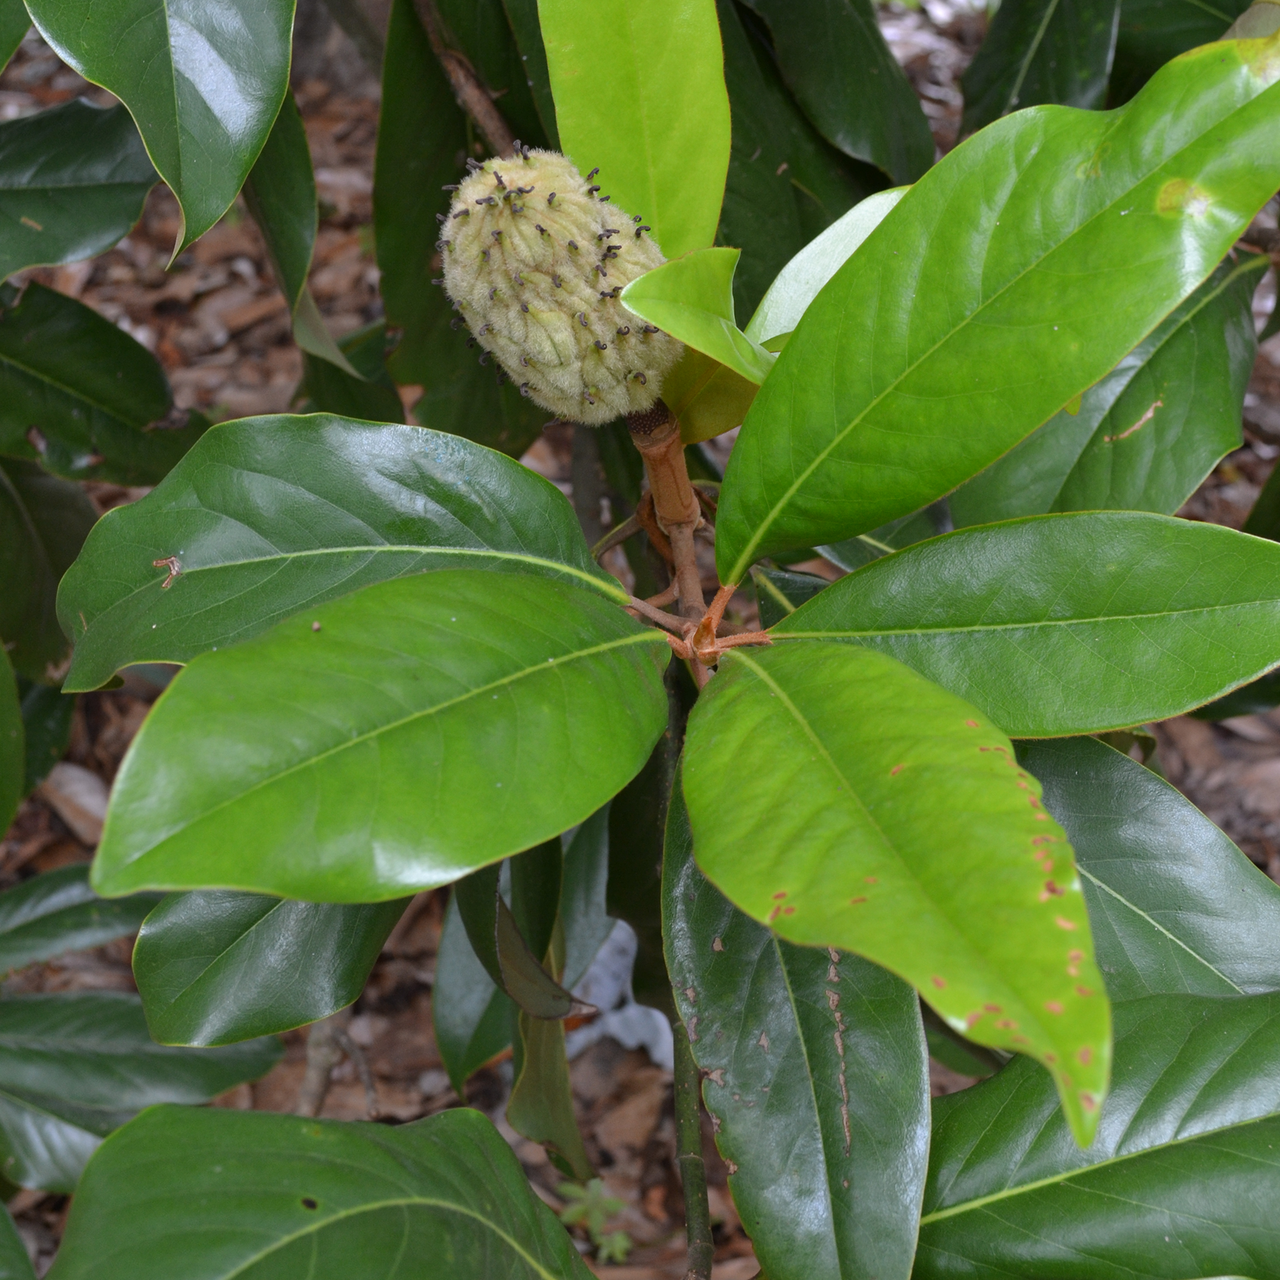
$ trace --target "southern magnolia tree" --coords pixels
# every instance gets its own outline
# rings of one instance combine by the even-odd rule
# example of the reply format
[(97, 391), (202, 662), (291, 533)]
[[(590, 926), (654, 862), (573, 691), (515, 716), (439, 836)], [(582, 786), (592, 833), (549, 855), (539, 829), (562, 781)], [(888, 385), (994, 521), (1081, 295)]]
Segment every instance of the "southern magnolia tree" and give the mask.
[[(0, 253), (6, 271), (99, 253), (126, 233), (158, 175), (182, 206), (178, 255), (243, 195), (266, 240), (305, 355), (304, 413), (223, 423), (175, 412), (164, 375), (145, 349), (74, 300), (34, 283), (5, 295), (0, 338), (4, 645), (18, 677), (0, 688), (0, 791), (6, 816), (61, 752), (72, 699), (137, 663), (182, 663), (122, 764), (94, 867), (45, 875), (0, 898), (0, 947), (10, 967), (135, 930), (139, 996), (0, 999), (0, 1142), (12, 1182), (75, 1192), (57, 1279), (584, 1276), (586, 1266), (487, 1118), (464, 1108), (397, 1128), (185, 1107), (270, 1067), (280, 1031), (324, 1018), (353, 1001), (411, 894), (454, 883), (433, 996), (437, 1040), (456, 1087), (510, 1045), (515, 1067), (506, 1118), (574, 1179), (593, 1175), (569, 1097), (563, 1030), (577, 983), (618, 915), (638, 932), (637, 992), (675, 1016), (677, 1113), (692, 1277), (707, 1277), (711, 1258), (697, 1099), (710, 1110), (737, 1206), (768, 1278), (1280, 1276), (1280, 892), (1203, 816), (1137, 760), (1144, 724), (1205, 706), (1210, 717), (1272, 704), (1280, 644), (1280, 497), (1265, 491), (1246, 533), (1172, 517), (1239, 435), (1241, 400), (1256, 347), (1250, 300), (1269, 263), (1251, 221), (1280, 185), (1280, 12), (1263, 2), (1239, 20), (1171, 0), (1005, 1), (968, 79), (967, 140), (937, 163), (919, 104), (860, 3), (783, 0), (395, 0), (386, 48), (374, 207), (387, 322), (334, 343), (306, 287), (318, 214), (305, 132), (288, 92), (289, 0), (166, 6), (4, 0), (9, 50), (32, 19), (64, 61), (121, 98), (110, 111), (74, 103), (0, 126)], [(516, 460), (550, 414), (577, 425), (578, 508)], [(619, 518), (592, 553), (578, 523), (602, 458)], [(155, 484), (153, 493), (95, 523), (76, 479)], [(986, 1080), (929, 1108), (928, 1051)], [(743, 425), (723, 478), (699, 443)], [(755, 589), (762, 631), (733, 624), (733, 592)], [(816, 550), (847, 573), (835, 582), (787, 569)], [(396, 385), (422, 387), (417, 426), (403, 425)], [(599, 566), (624, 541), (630, 586)], [(6, 1275), (31, 1275), (14, 1237)]]

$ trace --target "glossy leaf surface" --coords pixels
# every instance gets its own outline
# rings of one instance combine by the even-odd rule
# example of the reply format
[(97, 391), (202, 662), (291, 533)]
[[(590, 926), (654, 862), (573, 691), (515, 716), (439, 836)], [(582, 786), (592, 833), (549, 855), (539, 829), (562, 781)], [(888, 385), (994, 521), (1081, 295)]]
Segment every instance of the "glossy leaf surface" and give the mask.
[(16, 812), (24, 791), (25, 761), (25, 736), (16, 680), (6, 652), (0, 664), (0, 823), (6, 831)]
[(862, 198), (885, 184), (884, 174), (872, 166), (849, 158), (825, 140), (804, 114), (784, 82), (764, 24), (741, 10), (733, 0), (716, 0), (724, 52), (724, 69), (732, 113), (732, 146), (717, 243), (741, 248), (744, 254), (734, 281), (734, 296), (738, 315), (750, 316), (770, 284), (791, 257)]
[(1059, 0), (1015, 0), (997, 10), (981, 47), (963, 77), (965, 104), (962, 131), (970, 134), (1013, 110), (1049, 103), (1089, 109), (1102, 105), (1114, 56), (1121, 0), (1087, 0), (1083, 3), (1063, 3)]
[(805, 311), (826, 284), (905, 194), (904, 189), (893, 189), (867, 197), (796, 254), (775, 278), (744, 331), (748, 337), (762, 345), (794, 332)]
[(918, 99), (877, 27), (873, 6), (865, 0), (746, 0), (768, 24), (783, 73), (804, 110), (828, 140), (850, 156), (872, 163), (899, 182), (913, 181), (934, 162), (934, 143)]
[(36, 788), (65, 753), (69, 742), (76, 699), (62, 694), (60, 689), (20, 679), (18, 686), (26, 741), (24, 793), (28, 794)]
[[(622, 588), (594, 565), (569, 503), (553, 485), (511, 460), (454, 436), (405, 426), (377, 425), (324, 416), (249, 418), (215, 427), (154, 492), (99, 524), (61, 590), (61, 616), (77, 641), (68, 689), (94, 688), (121, 666), (142, 661), (179, 661), (253, 637), (282, 618), (373, 582), (434, 568), (458, 566), (561, 577), (618, 596)], [(168, 568), (153, 564), (175, 555), (182, 570), (167, 586)]]
[(157, 425), (171, 411), (171, 393), (161, 367), (147, 349), (85, 304), (33, 282), (27, 285), (19, 302), (0, 311), (0, 454), (40, 461), (47, 469), (70, 479), (103, 479), (125, 484), (155, 484), (180, 458), (203, 430), (199, 424), (178, 429)]
[(69, 645), (56, 616), (56, 593), (61, 577), (75, 559), (98, 514), (81, 487), (47, 474), (35, 464), (8, 458), (0, 467), (0, 575), (5, 585), (0, 597), (0, 635), (16, 669), (33, 678), (44, 678), (47, 668), (61, 661)]
[(735, 908), (697, 871), (683, 798), (673, 795), (663, 867), (666, 951), (676, 1002), (703, 1077), (702, 1094), (715, 1123), (717, 1146), (730, 1168), (730, 1189), (763, 1270), (777, 1280), (870, 1276), (908, 1280), (928, 1159), (929, 1117), (927, 1058), (916, 995), (906, 983), (855, 955), (788, 944)]
[(706, 248), (670, 262), (634, 280), (624, 288), (620, 299), (629, 311), (730, 368), (740, 376), (757, 385), (763, 382), (775, 358), (745, 335), (735, 323), (732, 283), (741, 251), (727, 248)]
[(929, 503), (993, 461), (1106, 373), (1207, 276), (1280, 181), (1280, 139), (1273, 128), (1279, 91), (1268, 89), (1280, 73), (1276, 42), (1226, 43), (1176, 61), (1121, 112), (1104, 114), (1049, 107), (1007, 117), (954, 150), (917, 183), (829, 283), (808, 311), (753, 405), (729, 465), (717, 521), (717, 558), (723, 582), (738, 582), (762, 555), (848, 538)]
[(539, 0), (539, 13), (555, 104), (561, 148), (584, 174), (598, 166), (603, 189), (627, 214), (642, 216), (668, 260), (711, 245), (717, 230), (730, 153), (730, 111), (715, 0), (651, 0), (641, 9), (623, 0)]
[(456, 317), (441, 289), (428, 285), (439, 273), (434, 244), (440, 232), (437, 216), (447, 214), (450, 196), (441, 187), (461, 181), (470, 139), (469, 128), (429, 44), (411, 0), (394, 0), (388, 30), (373, 192), (376, 249), (387, 322), (402, 332), (401, 340), (387, 363), (397, 383), (423, 387), (414, 407), (415, 419), (424, 426), (465, 436), (519, 457), (540, 431), (548, 415), (510, 385), (499, 386), (492, 365), (482, 368), (464, 330), (452, 331), (449, 321)]
[(661, 673), (668, 650), (660, 634), (642, 628), (602, 595), (541, 578), (460, 570), (429, 573), (377, 584), (283, 622), (263, 637), (193, 660), (150, 714), (118, 773), (93, 876), (98, 888), (113, 895), (139, 888), (236, 888), (320, 901), (373, 902), (442, 884), (549, 837), (588, 816), (638, 772), (667, 718)]
[(1105, 509), (1148, 510), (1171, 514), (1180, 509), (1220, 458), (1240, 444), (1243, 399), (1256, 354), (1251, 298), (1268, 259), (1248, 254), (1235, 264), (1229, 259), (1105, 377), (1084, 393), (1074, 412), (1062, 410), (996, 462), (949, 496), (954, 521), (960, 527), (1044, 512)]
[(72, 951), (87, 949), (134, 933), (159, 899), (146, 894), (115, 900), (100, 899), (88, 885), (88, 864), (66, 866), (38, 875), (0, 894), (0, 972), (7, 972)]
[(171, 0), (160, 6), (145, 0), (123, 0), (111, 6), (86, 9), (78, 0), (32, 0), (27, 9), (44, 38), (66, 64), (119, 97), (137, 122), (153, 163), (178, 198), (184, 220), (174, 254), (208, 230), (230, 206), (265, 142), (287, 89), (294, 0), (226, 0), (214, 7), (197, 0)]
[(559, 151), (555, 106), (551, 88), (545, 48), (539, 22), (537, 0), (501, 0), (518, 49), (529, 89), (532, 95), (542, 129), (551, 148)]
[(1121, 0), (1121, 13), (1109, 95), (1114, 102), (1122, 102), (1132, 97), (1152, 75), (1170, 60), (1187, 51), (1221, 38), (1236, 19), (1251, 7), (1251, 0), (1212, 0), (1211, 4), (1198, 0)]
[(1133, 760), (1093, 738), (1078, 738), (1019, 744), (1018, 761), (1042, 783), (1044, 804), (1067, 832), (1074, 849), (1092, 925), (1098, 961), (1113, 1000), (1126, 1000), (1154, 994), (1238, 995), (1280, 990), (1280, 888), (1252, 864), (1223, 832), (1169, 784)]
[(85, 259), (106, 251), (127, 234), (140, 215), (145, 197), (157, 177), (129, 113), (122, 105), (102, 110), (77, 99), (33, 115), (0, 124), (0, 277), (36, 264), (55, 264)]
[[(1017, 766), (1007, 740), (980, 712), (883, 655), (850, 646), (810, 644), (731, 652), (690, 716), (683, 781), (699, 867), (736, 906), (790, 942), (853, 951), (904, 977), (956, 1028), (976, 1042), (1033, 1054), (1053, 1067), (1075, 1133), (1087, 1142), (1106, 1086), (1109, 1055), (1109, 1009), (1092, 959), (1087, 915), (1066, 837), (1040, 803), (1038, 784)], [(734, 779), (755, 779), (745, 795)]]
[[(439, 1273), (439, 1260), (446, 1257), (451, 1276), (511, 1280), (589, 1280), (590, 1273), (549, 1208), (534, 1195), (513, 1153), (488, 1120), (475, 1110), (457, 1109), (400, 1127), (307, 1119), (256, 1112), (157, 1108), (114, 1137), (94, 1160), (73, 1209), (51, 1280), (219, 1280), (273, 1280), (306, 1275), (312, 1280), (413, 1280)], [(252, 1204), (254, 1230), (245, 1232), (245, 1205)], [(139, 1234), (137, 1223), (166, 1224)]]
[(1054, 737), (1127, 727), (1183, 713), (1266, 671), (1277, 662), (1274, 632), (1280, 613), (1280, 546), (1226, 528), (1142, 513), (1104, 512), (1033, 518), (957, 532), (879, 559), (836, 583), (778, 625), (776, 635), (853, 642), (891, 654), (978, 707), (1013, 737)]
[(82, 1168), (102, 1138), (141, 1109), (162, 1102), (203, 1103), (237, 1084), (264, 1075), (281, 1056), (280, 1044), (272, 1039), (216, 1050), (175, 1049), (156, 1045), (149, 1037), (139, 1001), (130, 995), (102, 992), (12, 997), (0, 1002), (0, 1155), (5, 1176), (20, 1185), (73, 1192)]
[(133, 954), (133, 969), (152, 1038), (162, 1044), (221, 1045), (283, 1031), (326, 1017), (357, 999), (388, 935), (408, 904), (406, 899), (366, 905), (310, 903), (227, 891), (197, 891), (165, 898), (143, 923)]
[(1274, 1150), (1280, 1138), (1280, 995), (1231, 997), (1157, 996), (1116, 1005), (1115, 1089), (1104, 1106), (1096, 1141), (1086, 1150), (1078, 1149), (1060, 1118), (1048, 1077), (1031, 1062), (1015, 1061), (990, 1081), (935, 1102), (935, 1128), (915, 1276), (1034, 1277), (1038, 1280), (1223, 1275), (1273, 1275), (1280, 1261), (1272, 1210), (1280, 1185)]

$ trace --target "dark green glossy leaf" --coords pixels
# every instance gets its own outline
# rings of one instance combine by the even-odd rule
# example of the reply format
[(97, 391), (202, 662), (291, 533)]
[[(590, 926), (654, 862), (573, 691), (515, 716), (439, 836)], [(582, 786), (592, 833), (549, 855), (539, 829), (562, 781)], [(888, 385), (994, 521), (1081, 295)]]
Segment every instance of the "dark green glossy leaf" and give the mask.
[(1272, 127), (1280, 95), (1280, 36), (1271, 42), (1220, 44), (1172, 63), (1121, 113), (1106, 114), (1051, 107), (1006, 117), (953, 151), (908, 192), (812, 303), (753, 405), (729, 464), (717, 520), (717, 557), (723, 582), (738, 582), (761, 556), (850, 537), (927, 504), (996, 459), (1107, 372), (1207, 277), (1280, 181), (1280, 134)]
[(1257, 351), (1250, 298), (1268, 261), (1264, 256), (1251, 254), (1221, 267), (1071, 409), (1060, 411), (1008, 453), (949, 496), (955, 522), (960, 527), (1044, 512), (1107, 509), (1148, 510), (1171, 514), (1180, 508), (1224, 454), (1240, 446), (1243, 399)]
[(952, 533), (882, 558), (841, 580), (777, 625), (776, 636), (853, 642), (890, 654), (977, 706), (1013, 737), (1055, 737), (1129, 727), (1183, 713), (1270, 669), (1280, 658), (1273, 634), (1280, 615), (1280, 546), (1219, 526), (1142, 513), (1104, 512), (1038, 517)]
[(157, 177), (129, 113), (123, 105), (103, 110), (78, 99), (39, 113), (0, 124), (0, 275), (6, 276), (27, 266), (78, 261), (106, 251), (128, 233), (141, 214), (143, 201)]
[(1075, 1134), (1087, 1142), (1107, 1085), (1110, 1017), (1101, 979), (1092, 961), (1088, 917), (1066, 837), (1040, 803), (1038, 784), (1016, 765), (1009, 741), (974, 708), (883, 655), (851, 646), (812, 643), (730, 651), (690, 716), (683, 781), (699, 867), (736, 906), (790, 942), (852, 951), (906, 978), (957, 1029), (976, 1042), (1032, 1054), (1052, 1067)]
[(0, 747), (0, 829), (7, 830), (13, 818), (23, 794), (25, 771), (25, 744), (24, 729), (15, 676), (5, 648), (0, 644)]
[(1275, 541), (1280, 541), (1280, 466), (1272, 470), (1242, 528), (1246, 532)]
[(516, 1006), (492, 980), (470, 945), (454, 894), (450, 899), (438, 952), (432, 1003), (433, 1028), (442, 1061), (458, 1096), (462, 1096), (465, 1083), (473, 1072), (511, 1045)]
[(837, 543), (824, 545), (816, 550), (826, 559), (849, 573), (877, 559), (954, 529), (948, 498), (944, 498), (918, 511), (896, 519), (872, 531)]
[(580, 825), (565, 847), (560, 896), (560, 912), (565, 938), (565, 957), (562, 983), (571, 991), (583, 977), (602, 946), (612, 932), (617, 921), (607, 913), (607, 889), (609, 869), (609, 821), (610, 805), (606, 805), (588, 818)]
[(997, 10), (981, 48), (962, 78), (965, 98), (962, 132), (971, 133), (1016, 109), (1051, 103), (1088, 109), (1102, 105), (1115, 52), (1121, 0), (1088, 0), (1065, 4), (1058, 0), (1010, 0)]
[(757, 594), (761, 625), (766, 628), (774, 626), (829, 585), (828, 580), (809, 574), (756, 567), (752, 572)]
[(98, 514), (81, 487), (51, 476), (34, 464), (7, 458), (0, 467), (0, 578), (5, 585), (0, 597), (0, 635), (16, 669), (33, 678), (44, 679), (47, 669), (60, 663), (69, 647), (56, 615), (56, 594), (61, 577), (75, 559)]
[(441, 1274), (441, 1259), (456, 1280), (589, 1280), (590, 1274), (562, 1226), (532, 1191), (510, 1148), (481, 1113), (463, 1108), (397, 1127), (305, 1119), (259, 1112), (157, 1108), (108, 1141), (87, 1172), (50, 1280), (261, 1280), (306, 1276), (313, 1280), (411, 1280)]
[[(368, 424), (329, 416), (252, 418), (216, 427), (151, 495), (112, 514), (97, 527), (61, 589), (61, 616), (77, 641), (68, 689), (95, 688), (121, 666), (144, 661), (180, 661), (255, 636), (281, 618), (385, 578), (453, 565), (563, 577), (620, 598), (623, 590), (594, 564), (569, 503), (554, 486), (512, 461), (460, 438), (412, 427)], [(171, 583), (164, 563), (176, 555), (181, 571)]]
[(203, 430), (203, 422), (175, 429), (158, 424), (171, 412), (171, 393), (160, 365), (143, 346), (85, 304), (32, 282), (15, 305), (0, 304), (0, 454), (42, 462), (47, 469), (72, 479), (103, 479), (125, 484), (155, 484), (178, 461)]
[(36, 1280), (35, 1273), (24, 1244), (14, 1226), (12, 1219), (7, 1210), (0, 1214), (0, 1280)]
[(642, 216), (668, 260), (713, 244), (724, 194), (731, 142), (730, 111), (715, 0), (649, 0), (642, 9), (622, 0), (539, 0), (538, 9), (555, 103), (561, 149), (583, 173), (598, 167), (605, 192), (628, 214)]
[(444, 570), (378, 583), (279, 624), (266, 634), (222, 652), (202, 654), (177, 676), (138, 734), (118, 774), (94, 870), (95, 886), (113, 895), (137, 889), (236, 888), (320, 901), (372, 902), (443, 884), (544, 839), (587, 817), (638, 772), (666, 721), (661, 672), (669, 651), (660, 633), (641, 627), (604, 596), (544, 577)]
[(872, 5), (866, 0), (745, 0), (748, 5), (768, 21), (782, 71), (802, 107), (824, 136), (848, 155), (874, 164), (900, 183), (914, 181), (932, 165), (935, 149), (929, 126), (915, 94), (879, 30)]
[[(7, 65), (30, 27), (31, 22), (23, 0), (0, 0), (0, 68)], [(8, 1280), (7, 1277), (0, 1276), (0, 1280)]]
[(581, 1182), (587, 1181), (595, 1172), (587, 1154), (575, 1115), (565, 1044), (563, 1021), (539, 1018), (519, 1009), (516, 1020), (517, 1033), (513, 1041), (513, 1084), (506, 1110), (507, 1122), (522, 1136), (543, 1145), (555, 1166), (563, 1173)]
[(717, 242), (741, 248), (745, 254), (734, 282), (734, 295), (739, 315), (749, 316), (786, 262), (824, 229), (885, 181), (875, 168), (849, 159), (824, 139), (804, 115), (785, 86), (758, 21), (749, 23), (732, 0), (717, 0), (724, 51), (724, 70), (732, 111), (732, 147)]
[(159, 900), (155, 895), (145, 894), (114, 900), (100, 899), (88, 885), (88, 864), (67, 866), (31, 878), (0, 895), (0, 972), (7, 972), (72, 951), (88, 949), (134, 933)]
[(381, 290), (388, 323), (401, 333), (399, 344), (387, 363), (397, 383), (422, 386), (422, 396), (413, 408), (416, 419), (425, 426), (462, 435), (519, 457), (538, 434), (548, 415), (510, 385), (498, 386), (492, 366), (481, 367), (464, 331), (449, 328), (454, 314), (442, 290), (427, 283), (442, 270), (434, 243), (440, 234), (436, 218), (449, 210), (449, 194), (440, 188), (459, 181), (470, 141), (467, 123), (431, 50), (411, 0), (393, 0), (382, 86), (382, 107), (374, 176), (374, 222)]
[(1130, 99), (1160, 67), (1182, 53), (1221, 38), (1236, 18), (1250, 8), (1251, 0), (1122, 0), (1120, 20), (1109, 97), (1113, 104)]
[(1246, 859), (1225, 834), (1172, 787), (1137, 762), (1093, 738), (1019, 744), (1018, 761), (1042, 783), (1044, 803), (1071, 838), (1092, 923), (1097, 957), (1113, 1000), (1125, 1000), (1157, 994), (1238, 995), (1280, 990), (1280, 888)]
[(748, 338), (737, 326), (734, 313), (733, 278), (740, 255), (739, 249), (710, 248), (693, 252), (646, 273), (623, 288), (621, 300), (626, 309), (723, 364), (757, 386), (764, 381), (776, 358)]
[[(546, 147), (548, 140), (529, 80), (521, 49), (508, 19), (508, 6), (501, 0), (436, 0), (437, 10), (444, 24), (447, 43), (465, 54), (496, 101), (504, 119), (517, 137), (531, 146)], [(537, 30), (537, 0), (527, 7), (532, 10), (533, 26)], [(545, 69), (545, 51), (541, 60)], [(526, 24), (530, 15), (525, 11)]]
[(36, 788), (65, 753), (69, 742), (76, 700), (73, 696), (65, 695), (57, 688), (19, 679), (19, 689), (26, 744), (24, 793), (28, 794)]
[(222, 1049), (178, 1049), (159, 1046), (150, 1039), (137, 997), (111, 993), (11, 997), (0, 1003), (0, 1164), (6, 1177), (20, 1185), (72, 1192), (83, 1167), (102, 1137), (129, 1120), (139, 1110), (160, 1102), (203, 1103), (237, 1084), (262, 1076), (282, 1054), (278, 1040), (262, 1040)]
[(671, 804), (663, 872), (666, 951), (676, 1002), (703, 1077), (702, 1094), (715, 1123), (717, 1145), (730, 1170), (730, 1190), (763, 1270), (774, 1280), (873, 1276), (901, 1280), (909, 1278), (928, 1156), (929, 1100), (927, 1057), (916, 995), (906, 983), (855, 955), (786, 943), (733, 907), (696, 869), (684, 801), (677, 793)]
[(133, 952), (133, 968), (152, 1037), (162, 1044), (223, 1045), (283, 1031), (329, 1016), (357, 999), (384, 943), (408, 903), (405, 898), (369, 905), (322, 904), (225, 891), (199, 891), (166, 897), (145, 920)]
[(994, 1071), (993, 1065), (979, 1060), (969, 1049), (961, 1036), (956, 1033), (948, 1034), (925, 1021), (925, 1034), (929, 1057), (959, 1074), (980, 1079), (990, 1076)]
[(353, 375), (325, 358), (304, 351), (304, 375), (299, 391), (305, 398), (304, 412), (323, 412), (354, 419), (376, 422), (401, 423), (406, 419), (402, 403), (394, 387)]
[(41, 34), (64, 62), (121, 99), (137, 122), (153, 163), (177, 196), (184, 218), (175, 253), (212, 227), (233, 201), (264, 144), (287, 89), (294, 0), (225, 0), (214, 8), (197, 0), (171, 0), (160, 6), (145, 0), (120, 0), (108, 8), (86, 8), (77, 0), (31, 0), (28, 9)]
[(539, 24), (537, 0), (502, 0), (517, 46), (527, 83), (535, 104), (543, 134), (552, 149), (559, 149), (554, 102), (551, 90), (545, 49)]
[(1156, 996), (1116, 1005), (1115, 1089), (1104, 1105), (1097, 1138), (1087, 1150), (1077, 1148), (1059, 1114), (1048, 1076), (1028, 1060), (1014, 1062), (990, 1081), (934, 1102), (935, 1125), (915, 1276), (920, 1280), (942, 1277), (1107, 1280), (1236, 1274), (1272, 1276), (1280, 1263), (1273, 1211), (1280, 1185), (1275, 1153), (1280, 1134), (1280, 995), (1230, 997)]

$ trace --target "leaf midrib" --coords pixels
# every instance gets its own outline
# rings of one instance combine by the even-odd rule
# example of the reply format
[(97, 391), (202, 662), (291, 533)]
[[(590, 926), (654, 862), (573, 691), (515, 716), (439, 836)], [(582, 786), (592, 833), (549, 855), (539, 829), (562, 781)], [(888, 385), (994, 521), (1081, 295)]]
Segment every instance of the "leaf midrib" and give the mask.
[(1130, 1152), (1002, 1190), (923, 1215), (920, 1221), (921, 1227), (1017, 1196), (1059, 1184), (1095, 1171), (1145, 1157), (1151, 1154), (1172, 1148), (1192, 1144), (1219, 1134), (1242, 1129), (1274, 1120), (1279, 1113), (1274, 1113), (1228, 1124), (1183, 1137), (1177, 1137), (1136, 1151)]
[[(1131, 183), (1110, 202), (1100, 208), (1086, 220), (1073, 227), (1069, 234), (1033, 260), (1016, 276), (982, 302), (957, 325), (951, 328), (935, 343), (901, 371), (882, 391), (870, 399), (847, 425), (837, 430), (827, 445), (820, 449), (767, 513), (740, 554), (729, 576), (730, 581), (740, 581), (765, 535), (800, 488), (826, 459), (854, 430), (869, 413), (894, 392), (911, 373), (1016, 285), (1091, 224), (1129, 197), (1140, 186), (1216, 130), (1237, 111), (1245, 109), (1274, 86), (1267, 85), (1253, 97), (1235, 107), (1177, 150), (1161, 158), (1153, 168)], [(1129, 111), (1122, 111), (1112, 125), (1099, 137), (1097, 150), (1103, 146), (1114, 131), (1128, 119)]]
[[(332, 757), (376, 738), (455, 707), (492, 690), (510, 685), (538, 672), (553, 671), (597, 655), (630, 646), (656, 642), (665, 645), (665, 634), (655, 630), (644, 631), (588, 648), (546, 658), (543, 662), (524, 668), (431, 706), (378, 726), (267, 776), (168, 830), (145, 849), (130, 855), (129, 862), (135, 865), (177, 835), (225, 808), (237, 804), (250, 795), (298, 772), (315, 767)], [(102, 843), (107, 844), (107, 832), (112, 824), (112, 816), (109, 811)]]

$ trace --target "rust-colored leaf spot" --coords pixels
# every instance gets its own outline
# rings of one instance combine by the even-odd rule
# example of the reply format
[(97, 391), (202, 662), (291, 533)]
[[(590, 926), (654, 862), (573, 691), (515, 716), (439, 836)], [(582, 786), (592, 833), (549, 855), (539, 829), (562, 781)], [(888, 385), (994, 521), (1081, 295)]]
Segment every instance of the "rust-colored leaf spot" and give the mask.
[(976, 721), (968, 718), (965, 722), (966, 726), (969, 727), (978, 728), (980, 724)]
[(725, 948), (721, 938), (719, 937), (714, 937), (712, 946), (714, 952), (723, 952)]
[(931, 975), (931, 981), (936, 988), (941, 989), (945, 988), (948, 985), (945, 979), (938, 975)]
[(1035, 813), (1033, 816), (1036, 821), (1049, 821), (1049, 815), (1045, 813)]
[(796, 909), (793, 905), (787, 905), (783, 910), (783, 914), (788, 916), (794, 914)]
[(1059, 897), (1064, 896), (1065, 891), (1057, 885), (1054, 880), (1050, 879), (1045, 882), (1044, 889), (1039, 897), (1042, 902), (1047, 901), (1052, 897)]
[(721, 1087), (725, 1087), (724, 1070), (722, 1067), (706, 1073), (706, 1078)]
[(890, 777), (895, 776), (906, 766), (903, 764), (896, 764), (890, 771)]
[(864, 895), (859, 897), (856, 897), (849, 900), (849, 905), (856, 905), (864, 903), (868, 900)]
[(1062, 1004), (1057, 1001), (1052, 1000), (1045, 1002), (1045, 1007), (1047, 1011), (1055, 1015), (1061, 1015), (1064, 1011)]
[(1018, 1024), (1015, 1020), (1004, 1018), (997, 1021), (996, 1026), (999, 1030), (1013, 1030), (1017, 1028)]
[(1074, 947), (1068, 954), (1068, 960), (1073, 963), (1078, 963), (1084, 960), (1085, 956), (1083, 951)]
[(772, 895), (774, 901), (784, 899), (788, 896), (787, 891), (780, 891)]
[(1055, 919), (1055, 924), (1061, 929), (1068, 931), (1075, 931), (1078, 927), (1076, 923), (1058, 915)]
[(994, 1003), (988, 1003), (983, 1006), (985, 1011), (992, 1014), (998, 1014), (1002, 1012), (1002, 1006)]
[(967, 1015), (966, 1022), (967, 1026), (971, 1029), (980, 1021), (982, 1016), (981, 1012), (975, 1011)]
[(1083, 1092), (1079, 1096), (1082, 1107), (1086, 1110), (1091, 1112), (1095, 1110), (1097, 1106), (1097, 1100), (1091, 1093)]
[(769, 914), (766, 919), (766, 923), (772, 923), (778, 916), (781, 912), (781, 907), (777, 905)]
[(1093, 1052), (1091, 1046), (1082, 1046), (1076, 1055), (1082, 1065), (1087, 1066), (1091, 1063), (1093, 1056)]
[(1094, 994), (1093, 990), (1082, 985), (1078, 985), (1075, 989), (1076, 994), (1086, 998), (1091, 996)]
[(321, 624), (318, 620), (312, 622), (311, 627), (312, 632), (319, 632), (321, 629)]
[(731, 1160), (725, 1160), (726, 1168), (729, 1174), (734, 1176), (738, 1171), (738, 1167), (736, 1163)]
[(878, 877), (874, 876), (866, 876), (865, 879), (865, 883), (870, 884), (874, 884), (878, 883)]
[(1044, 1060), (1047, 1064), (1055, 1064), (1058, 1060), (1057, 1055), (1047, 1051), (1043, 1056)]

